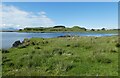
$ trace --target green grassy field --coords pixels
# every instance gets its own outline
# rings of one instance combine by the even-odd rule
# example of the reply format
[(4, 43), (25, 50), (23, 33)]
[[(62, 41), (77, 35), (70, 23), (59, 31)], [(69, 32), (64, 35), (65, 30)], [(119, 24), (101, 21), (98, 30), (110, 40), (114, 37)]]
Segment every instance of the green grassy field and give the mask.
[(9, 51), (2, 51), (3, 55), (2, 54), (3, 64), (2, 62), (3, 68), (3, 73), (2, 71), (3, 76), (9, 76), (7, 75), (18, 76), (118, 76), (118, 49), (120, 46), (120, 45), (118, 42), (118, 37), (116, 36), (113, 36), (109, 37), (74, 37), (54, 38), (50, 38), (46, 39), (42, 38), (37, 38), (25, 39), (23, 44), (16, 48), (11, 48), (7, 50)]

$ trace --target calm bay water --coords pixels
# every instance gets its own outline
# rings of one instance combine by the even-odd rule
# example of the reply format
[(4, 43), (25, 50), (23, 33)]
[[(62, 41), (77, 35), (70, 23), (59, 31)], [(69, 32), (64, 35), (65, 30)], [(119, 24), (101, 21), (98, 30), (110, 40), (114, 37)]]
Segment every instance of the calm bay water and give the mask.
[(38, 37), (41, 38), (52, 38), (60, 36), (69, 35), (85, 36), (97, 36), (98, 37), (103, 36), (107, 36), (118, 35), (116, 34), (112, 34), (98, 33), (89, 33), (85, 32), (87, 33), (77, 32), (71, 32), (67, 33), (69, 32), (65, 32), (51, 33), (26, 33), (12, 32), (0, 32), (1, 35), (2, 33), (2, 37), (0, 37), (0, 41), (2, 41), (2, 47), (3, 49), (7, 49), (13, 46), (11, 45), (16, 41), (18, 40), (23, 41), (25, 37), (26, 38)]

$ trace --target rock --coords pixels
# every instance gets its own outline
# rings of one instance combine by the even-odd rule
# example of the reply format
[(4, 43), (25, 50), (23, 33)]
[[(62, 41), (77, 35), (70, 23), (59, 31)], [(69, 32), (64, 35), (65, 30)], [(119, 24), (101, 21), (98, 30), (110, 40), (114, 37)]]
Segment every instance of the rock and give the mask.
[(58, 38), (61, 37), (73, 37), (70, 35), (66, 35), (62, 36), (58, 36)]
[(21, 49), (22, 48), (26, 48), (27, 45), (26, 44), (22, 44), (17, 48)]
[(31, 41), (30, 40), (26, 38), (25, 38), (22, 43), (26, 43)]
[(17, 47), (22, 44), (19, 39), (17, 42), (16, 40), (13, 44), (13, 47)]

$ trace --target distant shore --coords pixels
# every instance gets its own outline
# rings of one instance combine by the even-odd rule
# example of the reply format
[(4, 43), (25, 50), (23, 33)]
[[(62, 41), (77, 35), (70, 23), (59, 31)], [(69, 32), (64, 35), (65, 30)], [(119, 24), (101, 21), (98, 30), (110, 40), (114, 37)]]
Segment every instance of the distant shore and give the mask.
[(21, 30), (13, 31), (0, 31), (1, 32), (18, 32), (22, 33), (20, 32), (33, 33), (51, 33), (64, 32), (77, 32), (88, 33), (86, 32), (90, 33), (88, 32), (93, 33), (114, 33), (112, 34), (116, 33), (117, 35), (118, 31), (117, 29), (115, 30), (98, 30), (100, 31), (97, 30), (93, 31), (89, 30), (83, 31), (73, 31), (75, 30), (71, 31), (34, 31), (26, 30), (22, 29), (24, 30), (19, 31)]
[(92, 28), (94, 29), (89, 29), (82, 27), (78, 26), (74, 26), (71, 28), (70, 28), (63, 26), (55, 26), (51, 27), (46, 27), (48, 28), (44, 27), (36, 27), (32, 28), (28, 27), (23, 29), (9, 30), (1, 30), (0, 32), (26, 32), (31, 33), (29, 32), (37, 33), (35, 32), (40, 33), (48, 33), (46, 32), (50, 33), (53, 32), (51, 33), (56, 32), (92, 32), (105, 33), (117, 33), (118, 31), (119, 30), (120, 30), (120, 29), (106, 29), (107, 28), (96, 29)]

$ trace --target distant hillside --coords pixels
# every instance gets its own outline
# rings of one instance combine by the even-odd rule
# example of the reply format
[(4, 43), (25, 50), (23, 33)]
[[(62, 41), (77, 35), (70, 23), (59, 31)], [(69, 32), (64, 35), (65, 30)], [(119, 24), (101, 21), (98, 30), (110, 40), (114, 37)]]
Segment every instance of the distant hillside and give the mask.
[(82, 31), (86, 31), (87, 29), (86, 28), (82, 28), (77, 26), (71, 27), (73, 28), (68, 28), (64, 26), (52, 26), (54, 27), (42, 28), (44, 27), (34, 28), (27, 28), (21, 29), (18, 31), (23, 32), (68, 32), (73, 31), (77, 32)]
[(10, 27), (8, 28), (2, 28), (2, 31), (18, 31), (20, 29)]

